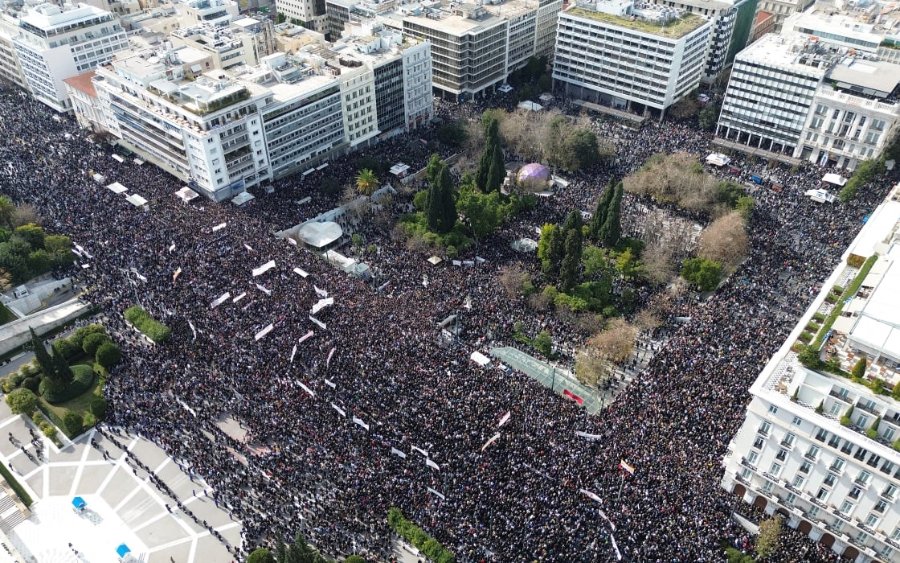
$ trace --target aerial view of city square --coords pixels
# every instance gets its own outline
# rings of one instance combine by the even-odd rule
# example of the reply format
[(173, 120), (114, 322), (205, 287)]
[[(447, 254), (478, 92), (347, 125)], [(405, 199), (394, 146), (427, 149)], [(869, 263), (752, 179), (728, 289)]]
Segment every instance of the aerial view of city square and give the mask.
[(900, 4), (875, 0), (0, 0), (0, 563), (442, 563), (629, 562), (650, 563), (900, 562)]

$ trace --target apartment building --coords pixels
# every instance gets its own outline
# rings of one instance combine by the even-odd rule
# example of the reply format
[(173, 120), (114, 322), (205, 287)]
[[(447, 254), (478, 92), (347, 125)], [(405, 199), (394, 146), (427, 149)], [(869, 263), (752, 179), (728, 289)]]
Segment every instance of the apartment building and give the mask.
[(294, 23), (298, 23), (320, 33), (325, 33), (326, 18), (325, 13), (325, 0), (276, 0), (275, 5), (277, 13), (282, 14), (289, 20)]
[(785, 21), (791, 14), (803, 12), (815, 4), (815, 0), (763, 0), (759, 3), (758, 10), (772, 14), (775, 20), (774, 27), (774, 32), (780, 32)]
[(128, 47), (126, 34), (115, 15), (92, 6), (81, 4), (77, 6), (66, 5), (61, 8), (52, 4), (42, 4), (32, 9), (20, 18), (13, 42), (25, 82), (35, 98), (59, 112), (71, 111), (63, 80), (95, 68), (110, 61), (117, 52)]
[(251, 18), (242, 18), (230, 24), (222, 26), (205, 23), (179, 29), (169, 35), (169, 40), (175, 45), (184, 45), (208, 54), (213, 62), (214, 67), (227, 70), (241, 65), (257, 66), (265, 57), (275, 53), (275, 35), (274, 26), (271, 21)]
[(18, 22), (16, 18), (4, 13), (0, 13), (0, 76), (19, 87), (24, 89), (28, 89), (28, 85), (21, 68), (13, 39), (18, 32)]
[[(723, 464), (722, 487), (769, 515), (780, 515), (788, 525), (839, 553), (844, 560), (865, 563), (872, 561), (894, 562), (900, 559), (900, 440), (900, 402), (891, 396), (891, 389), (900, 382), (900, 314), (897, 298), (900, 293), (900, 184), (874, 212), (787, 340), (765, 367), (750, 389), (752, 398), (741, 427), (729, 445)], [(796, 349), (810, 341), (820, 364), (800, 363)], [(848, 375), (862, 358), (868, 361), (862, 379), (855, 380)], [(837, 317), (830, 327), (824, 322), (837, 307)]]
[(553, 73), (555, 88), (565, 91), (568, 96), (624, 110), (639, 111), (653, 110), (662, 115), (666, 108), (697, 88), (706, 66), (706, 55), (712, 27), (710, 21), (699, 15), (656, 5), (638, 5), (630, 0), (596, 0), (591, 2), (579, 2), (560, 13)]
[(878, 157), (893, 137), (898, 111), (897, 90), (900, 83), (900, 65), (878, 60), (876, 56), (850, 55), (846, 47), (837, 46), (806, 35), (795, 33), (791, 35), (766, 35), (739, 54), (733, 67), (716, 130), (716, 135), (738, 150), (761, 151), (774, 158), (800, 159), (853, 170), (861, 160)]
[(425, 7), (421, 5), (402, 6), (390, 17), (385, 18), (385, 24), (396, 25), (406, 35), (431, 42), (433, 87), (440, 95), (459, 101), (473, 98), (504, 83), (510, 73), (522, 67), (531, 56), (552, 56), (555, 42), (556, 15), (562, 6), (561, 0), (510, 0), (506, 2), (480, 5), (450, 3)]
[(239, 18), (239, 6), (234, 0), (185, 0), (176, 7), (183, 27), (202, 24), (210, 24), (216, 26), (224, 26)]
[(763, 11), (758, 11), (755, 16), (755, 17), (749, 40), (747, 42), (748, 45), (753, 43), (763, 36), (774, 31), (775, 27), (775, 19), (773, 14)]

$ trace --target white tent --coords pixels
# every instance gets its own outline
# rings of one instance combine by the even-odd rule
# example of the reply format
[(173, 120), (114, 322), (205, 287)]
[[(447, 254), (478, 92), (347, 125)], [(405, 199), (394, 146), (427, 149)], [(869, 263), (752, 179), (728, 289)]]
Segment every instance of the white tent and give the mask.
[(124, 158), (117, 154), (112, 154), (111, 157), (115, 160), (121, 163), (125, 162), (124, 161)]
[(142, 207), (147, 205), (148, 201), (141, 196), (136, 194), (133, 194), (126, 197), (127, 201), (136, 207)]
[(504, 84), (497, 88), (502, 93), (507, 93), (512, 91), (513, 87), (508, 84)]
[(185, 204), (200, 196), (197, 192), (186, 186), (184, 186), (179, 190), (175, 192), (175, 195), (181, 199)]
[(549, 93), (544, 93), (539, 96), (539, 98), (541, 101), (546, 103), (552, 101), (554, 98), (553, 94)]
[(308, 222), (301, 226), (297, 234), (298, 238), (306, 244), (315, 248), (322, 248), (332, 243), (337, 240), (342, 236), (343, 232), (339, 224), (335, 222), (316, 222)]
[(92, 176), (93, 179), (96, 183), (101, 184), (105, 181), (106, 177), (101, 174), (95, 172)]
[(251, 201), (256, 198), (250, 192), (245, 191), (238, 194), (238, 195), (231, 199), (231, 202), (235, 205), (239, 207)]
[(121, 194), (128, 191), (128, 188), (118, 182), (114, 182), (106, 186), (109, 190), (116, 194)]
[(823, 178), (823, 182), (833, 184), (839, 186), (843, 186), (847, 183), (847, 179), (846, 179), (839, 175), (834, 173), (827, 173)]
[(400, 177), (404, 177), (410, 168), (410, 166), (402, 162), (399, 162), (390, 168), (390, 173), (395, 176)]
[(719, 167), (724, 166), (730, 163), (731, 159), (725, 155), (720, 153), (712, 153), (706, 157), (706, 163)]
[(470, 359), (482, 367), (490, 364), (490, 359), (480, 352), (475, 351), (470, 355)]
[(511, 247), (518, 252), (534, 252), (538, 248), (538, 244), (535, 240), (528, 238), (521, 238), (511, 243)]
[(442, 262), (441, 258), (437, 256), (432, 256), (426, 260), (432, 265), (436, 265)]
[(535, 112), (543, 110), (543, 106), (537, 103), (530, 101), (524, 101), (519, 103), (517, 107), (524, 110), (531, 111), (535, 111)]
[(809, 197), (814, 201), (821, 203), (833, 203), (836, 199), (836, 197), (825, 190), (821, 189), (813, 189), (805, 191), (805, 195)]

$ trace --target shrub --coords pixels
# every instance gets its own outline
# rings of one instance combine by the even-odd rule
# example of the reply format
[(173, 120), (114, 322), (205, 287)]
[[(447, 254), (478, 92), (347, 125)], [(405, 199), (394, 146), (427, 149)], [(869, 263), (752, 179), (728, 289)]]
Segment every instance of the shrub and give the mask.
[(812, 340), (814, 335), (810, 331), (805, 331), (800, 335), (799, 339), (803, 342), (807, 344)]
[(82, 419), (82, 425), (85, 430), (89, 429), (93, 427), (97, 424), (97, 419), (95, 415), (90, 412), (84, 412)]
[(345, 559), (344, 563), (366, 563), (366, 561), (363, 557), (354, 554), (350, 556)]
[(86, 355), (93, 357), (96, 353), (98, 348), (103, 344), (109, 341), (109, 339), (104, 333), (89, 333), (83, 340), (82, 349)]
[(31, 376), (24, 379), (21, 386), (35, 393), (39, 392), (40, 377), (35, 376)]
[(107, 402), (104, 398), (100, 397), (96, 397), (91, 400), (89, 408), (90, 412), (99, 420), (104, 419), (106, 413), (107, 407)]
[(80, 350), (82, 349), (83, 341), (88, 335), (97, 333), (102, 334), (106, 334), (105, 328), (99, 324), (94, 323), (75, 330), (72, 335), (67, 339)]
[(855, 364), (852, 369), (851, 374), (852, 379), (857, 382), (860, 382), (864, 376), (867, 368), (867, 363), (866, 358), (860, 358)]
[(246, 561), (248, 563), (275, 563), (276, 559), (272, 554), (267, 548), (260, 547), (251, 552)]
[(684, 261), (681, 272), (681, 276), (692, 285), (700, 290), (705, 292), (715, 290), (722, 278), (722, 268), (721, 264), (715, 261), (702, 258), (693, 258)]
[(441, 563), (455, 563), (455, 555), (413, 523), (405, 518), (399, 509), (392, 507), (388, 512), (388, 523), (398, 534), (420, 550), (427, 556), (434, 561)]
[(81, 348), (69, 339), (61, 338), (52, 342), (51, 347), (56, 354), (61, 356), (67, 360), (71, 360), (81, 353)]
[(801, 363), (801, 364), (810, 369), (819, 369), (823, 365), (819, 355), (819, 351), (815, 348), (811, 346), (804, 346), (802, 350), (798, 354), (798, 359)]
[(824, 321), (826, 317), (823, 313), (818, 312), (813, 315), (813, 319), (818, 322), (820, 323)]
[(852, 405), (847, 411), (840, 419), (840, 424), (843, 426), (848, 427), (852, 425), (852, 414), (854, 409)]
[(65, 412), (62, 419), (67, 434), (72, 437), (76, 436), (82, 433), (83, 429), (83, 420), (82, 416), (75, 412), (70, 410)]
[(550, 333), (543, 329), (532, 341), (534, 348), (546, 357), (550, 357), (552, 350), (552, 339)]
[(95, 375), (93, 369), (89, 366), (82, 364), (78, 364), (70, 367), (73, 373), (73, 381), (67, 385), (60, 387), (55, 385), (46, 378), (43, 379), (39, 387), (40, 394), (46, 401), (52, 404), (61, 403), (76, 397), (82, 394), (90, 388), (93, 383)]
[(95, 359), (97, 363), (105, 369), (109, 369), (118, 363), (121, 359), (121, 352), (118, 346), (111, 342), (104, 342), (96, 351)]
[(0, 389), (1, 387), (4, 393), (8, 394), (16, 388), (14, 384), (9, 377), (7, 377), (2, 379), (2, 384), (0, 384)]
[(12, 391), (6, 396), (6, 401), (12, 412), (16, 414), (24, 414), (29, 417), (36, 410), (38, 401), (36, 395), (29, 389), (20, 388)]
[(20, 387), (22, 383), (26, 376), (20, 372), (16, 372), (9, 376), (8, 380), (10, 381), (12, 388), (16, 388)]

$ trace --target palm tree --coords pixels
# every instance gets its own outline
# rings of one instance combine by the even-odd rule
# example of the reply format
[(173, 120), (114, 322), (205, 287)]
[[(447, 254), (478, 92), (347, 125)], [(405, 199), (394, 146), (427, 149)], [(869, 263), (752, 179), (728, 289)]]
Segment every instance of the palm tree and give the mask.
[(356, 185), (360, 194), (367, 196), (372, 195), (376, 189), (378, 184), (378, 180), (375, 174), (371, 169), (367, 168), (360, 170), (356, 178)]

